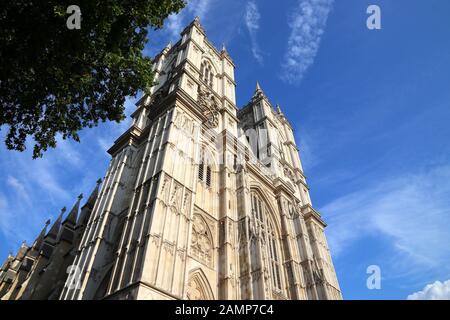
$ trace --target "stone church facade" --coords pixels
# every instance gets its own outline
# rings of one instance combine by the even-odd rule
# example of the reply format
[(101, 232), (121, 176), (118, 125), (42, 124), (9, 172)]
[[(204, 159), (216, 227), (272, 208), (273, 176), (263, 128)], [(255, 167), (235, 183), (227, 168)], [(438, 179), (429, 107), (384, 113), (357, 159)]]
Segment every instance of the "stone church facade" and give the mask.
[[(238, 110), (235, 98), (234, 63), (224, 47), (220, 52), (208, 40), (199, 20), (195, 19), (181, 34), (181, 38), (175, 45), (166, 47), (153, 61), (157, 84), (138, 101), (131, 127), (119, 137), (108, 151), (112, 158), (103, 181), (94, 191), (84, 208), (84, 222), (70, 221), (71, 241), (62, 249), (62, 231), (43, 232), (33, 246), (24, 248), (16, 257), (10, 256), (3, 266), (0, 275), (0, 295), (7, 299), (30, 298), (73, 300), (78, 299), (342, 299), (324, 232), (325, 224), (316, 210), (312, 207), (308, 188), (291, 126), (279, 107), (274, 108), (259, 85), (248, 104)], [(63, 274), (41, 278), (48, 271), (49, 259), (36, 266), (44, 252), (43, 243), (51, 243), (53, 251), (46, 253)], [(38, 286), (46, 288), (56, 279), (63, 279), (66, 285), (32, 294)], [(32, 256), (31, 267), (18, 278), (22, 262), (27, 254)], [(32, 280), (34, 290), (26, 288), (36, 272), (40, 272), (40, 279)], [(10, 294), (17, 286), (20, 281), (23, 293)], [(9, 272), (9, 282), (6, 286), (5, 275)]]

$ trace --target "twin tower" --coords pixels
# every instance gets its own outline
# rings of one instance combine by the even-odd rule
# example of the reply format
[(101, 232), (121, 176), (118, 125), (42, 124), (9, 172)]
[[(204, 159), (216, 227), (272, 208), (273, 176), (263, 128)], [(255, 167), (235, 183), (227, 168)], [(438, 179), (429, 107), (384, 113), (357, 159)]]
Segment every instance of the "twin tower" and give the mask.
[[(181, 39), (173, 46), (168, 46), (155, 58), (153, 66), (158, 84), (151, 88), (151, 94), (143, 96), (137, 104), (131, 127), (119, 137), (108, 151), (112, 158), (102, 184), (96, 192), (86, 220), (74, 246), (72, 261), (62, 266), (65, 284), (42, 298), (75, 299), (341, 299), (341, 294), (324, 233), (325, 223), (313, 208), (291, 126), (279, 107), (273, 107), (258, 84), (250, 102), (239, 110), (236, 106), (235, 97), (234, 64), (224, 47), (220, 52), (209, 42), (199, 20), (195, 19), (181, 34)], [(36, 250), (38, 256), (46, 253), (42, 246)], [(63, 240), (59, 234), (55, 239), (55, 246)], [(52, 267), (59, 269), (56, 261)]]

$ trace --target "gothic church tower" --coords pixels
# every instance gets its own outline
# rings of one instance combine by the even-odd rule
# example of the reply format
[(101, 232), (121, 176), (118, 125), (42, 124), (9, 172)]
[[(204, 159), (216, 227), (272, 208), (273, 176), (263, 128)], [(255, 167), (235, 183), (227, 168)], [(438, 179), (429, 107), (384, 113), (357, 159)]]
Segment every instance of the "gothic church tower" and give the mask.
[(73, 264), (78, 271), (76, 284), (68, 280), (59, 299), (342, 299), (324, 233), (325, 225), (318, 212), (313, 209), (291, 126), (279, 108), (275, 110), (258, 84), (254, 95), (247, 105), (238, 110), (235, 98), (234, 63), (225, 49), (217, 50), (208, 40), (199, 20), (195, 19), (181, 34), (181, 40), (174, 45), (166, 47), (154, 60), (157, 85), (137, 103), (132, 126), (118, 138), (109, 150), (112, 158), (86, 226)]

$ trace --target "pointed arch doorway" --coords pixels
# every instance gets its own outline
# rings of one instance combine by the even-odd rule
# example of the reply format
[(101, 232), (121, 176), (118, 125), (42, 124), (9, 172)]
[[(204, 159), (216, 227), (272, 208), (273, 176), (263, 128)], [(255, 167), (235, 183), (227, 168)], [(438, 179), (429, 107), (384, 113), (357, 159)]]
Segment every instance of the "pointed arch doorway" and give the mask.
[(208, 281), (204, 273), (201, 269), (197, 269), (190, 272), (189, 274), (186, 291), (186, 299), (191, 300), (214, 300), (214, 295), (212, 291)]

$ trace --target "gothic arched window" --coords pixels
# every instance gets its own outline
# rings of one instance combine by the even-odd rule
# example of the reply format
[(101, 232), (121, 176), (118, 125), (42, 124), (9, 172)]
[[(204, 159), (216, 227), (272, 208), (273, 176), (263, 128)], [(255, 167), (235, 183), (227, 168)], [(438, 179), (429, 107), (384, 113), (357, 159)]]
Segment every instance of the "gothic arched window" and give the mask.
[(272, 284), (275, 288), (281, 290), (281, 284), (280, 265), (279, 256), (277, 247), (276, 238), (273, 228), (272, 224), (269, 220), (267, 238), (267, 241), (269, 245), (269, 251), (271, 268), (271, 272)]
[(200, 155), (198, 171), (198, 181), (205, 184), (208, 189), (212, 186), (212, 175), (211, 162), (209, 158), (208, 158), (204, 147), (202, 147), (200, 151)]
[(257, 193), (251, 192), (251, 198), (252, 214), (255, 221), (255, 227), (259, 229), (259, 232), (264, 240), (261, 246), (261, 252), (265, 252), (268, 259), (266, 268), (270, 270), (270, 275), (272, 287), (278, 291), (282, 289), (281, 266), (277, 234), (276, 234), (270, 214), (265, 203)]
[(201, 69), (200, 70), (202, 79), (208, 86), (212, 88), (213, 87), (213, 83), (214, 75), (212, 69), (213, 71), (211, 64), (206, 61), (203, 61), (201, 65)]
[(167, 77), (167, 80), (169, 80), (173, 77), (174, 73), (175, 66), (175, 62), (174, 62), (170, 65), (169, 70)]

